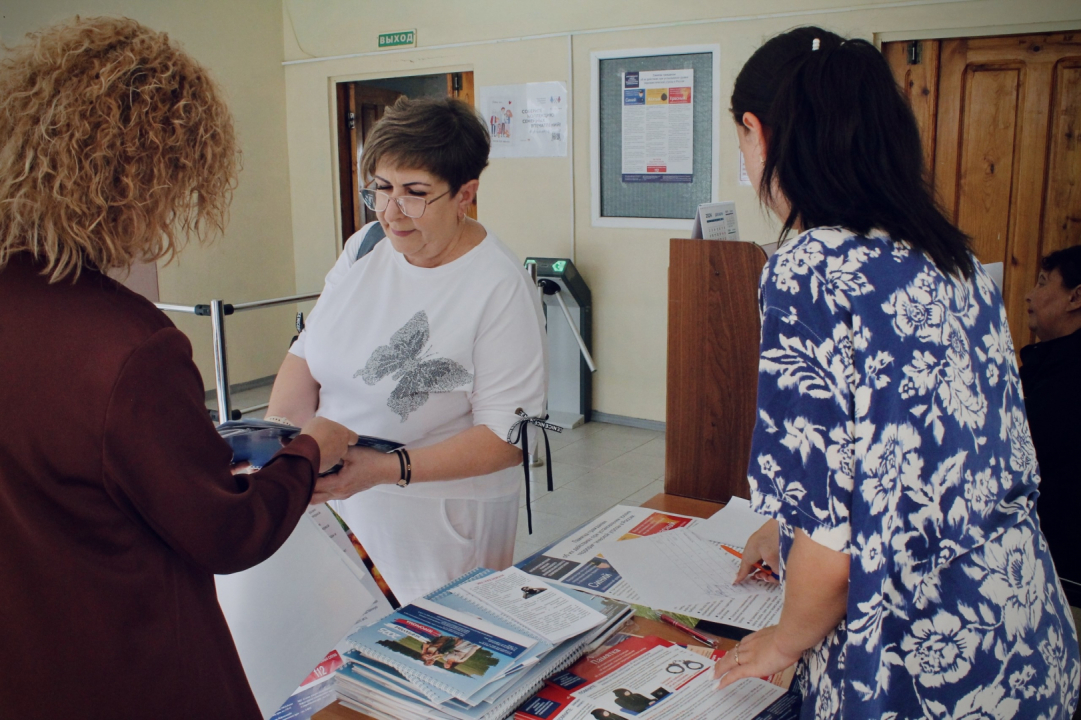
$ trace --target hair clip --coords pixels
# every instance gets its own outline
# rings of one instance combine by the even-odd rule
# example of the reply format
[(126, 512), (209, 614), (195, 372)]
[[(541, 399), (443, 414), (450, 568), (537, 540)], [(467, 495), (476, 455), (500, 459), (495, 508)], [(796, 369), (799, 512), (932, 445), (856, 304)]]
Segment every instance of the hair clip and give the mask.
[(812, 42), (812, 51), (818, 51), (820, 47), (820, 39), (818, 38), (814, 38)]

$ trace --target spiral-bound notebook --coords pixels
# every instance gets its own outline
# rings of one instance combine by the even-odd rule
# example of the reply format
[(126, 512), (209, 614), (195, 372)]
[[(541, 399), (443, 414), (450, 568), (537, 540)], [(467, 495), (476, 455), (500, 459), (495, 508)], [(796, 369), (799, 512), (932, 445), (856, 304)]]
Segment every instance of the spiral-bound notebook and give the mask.
[[(474, 603), (454, 591), (459, 586), (493, 574), (492, 570), (477, 569), (426, 596), (419, 612), (394, 613), (375, 625), (352, 635), (349, 639), (364, 658), (353, 655), (337, 675), (338, 692), (343, 702), (372, 715), (399, 718), (453, 717), (462, 720), (486, 720), (505, 716), (537, 690), (547, 677), (567, 667), (620, 626), (634, 611), (627, 605), (565, 588), (551, 588), (585, 604), (606, 616), (600, 625), (551, 647), (533, 631), (505, 616)], [(499, 634), (531, 638), (535, 644), (500, 666), (500, 646), (489, 639), (469, 634), (481, 622), (500, 628)], [(416, 620), (434, 610), (444, 617), (468, 619), (459, 629), (461, 636), (447, 636), (443, 631)], [(441, 659), (450, 654), (455, 661), (449, 670)], [(454, 677), (454, 671), (463, 668), (472, 678)], [(465, 665), (479, 654), (477, 665)], [(476, 677), (485, 666), (491, 671)], [(466, 647), (454, 642), (464, 638)], [(503, 647), (508, 652), (515, 653), (515, 648)], [(392, 647), (401, 642), (405, 647)]]

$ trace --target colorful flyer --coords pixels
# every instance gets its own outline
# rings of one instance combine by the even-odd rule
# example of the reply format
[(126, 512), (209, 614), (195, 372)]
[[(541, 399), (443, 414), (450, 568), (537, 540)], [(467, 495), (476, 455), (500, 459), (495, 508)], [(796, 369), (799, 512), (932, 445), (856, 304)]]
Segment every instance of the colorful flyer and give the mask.
[(689, 183), (693, 181), (693, 120), (694, 116), (693, 69), (656, 71), (629, 71), (622, 74), (623, 95), (622, 118), (622, 182), (666, 182)]

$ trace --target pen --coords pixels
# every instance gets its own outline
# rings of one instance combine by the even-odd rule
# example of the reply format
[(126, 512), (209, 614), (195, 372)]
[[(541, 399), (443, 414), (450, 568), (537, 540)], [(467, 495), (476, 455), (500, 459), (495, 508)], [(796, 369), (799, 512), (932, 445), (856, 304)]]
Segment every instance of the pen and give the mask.
[[(770, 569), (764, 566), (759, 561), (753, 565), (758, 570), (771, 575), (774, 579), (780, 580), (778, 575)], [(726, 551), (738, 558), (742, 559), (742, 554), (732, 548), (722, 544), (721, 547)]]
[(716, 641), (673, 618), (665, 614), (660, 614), (661, 621), (674, 627), (691, 636), (711, 648), (716, 647)]

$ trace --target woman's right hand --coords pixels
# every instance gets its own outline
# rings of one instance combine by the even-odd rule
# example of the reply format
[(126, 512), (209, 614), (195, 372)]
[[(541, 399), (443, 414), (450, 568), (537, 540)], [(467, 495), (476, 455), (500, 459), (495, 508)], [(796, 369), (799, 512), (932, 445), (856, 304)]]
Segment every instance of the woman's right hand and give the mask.
[(344, 499), (380, 484), (395, 483), (400, 476), (400, 466), (397, 456), (392, 453), (383, 453), (371, 448), (351, 447), (345, 457), (341, 468), (338, 472), (317, 478), (310, 504), (315, 505), (331, 500)]
[(350, 446), (356, 443), (359, 435), (340, 424), (322, 417), (314, 417), (303, 426), (300, 433), (311, 436), (318, 444), (320, 452), (320, 465), (319, 472), (326, 472), (342, 461)]
[[(743, 551), (741, 565), (733, 583), (737, 584), (758, 571), (757, 578), (769, 582), (779, 582), (775, 575), (779, 569), (779, 525), (776, 519), (770, 519), (750, 536)], [(759, 562), (771, 568), (774, 574), (760, 572), (755, 566)]]

